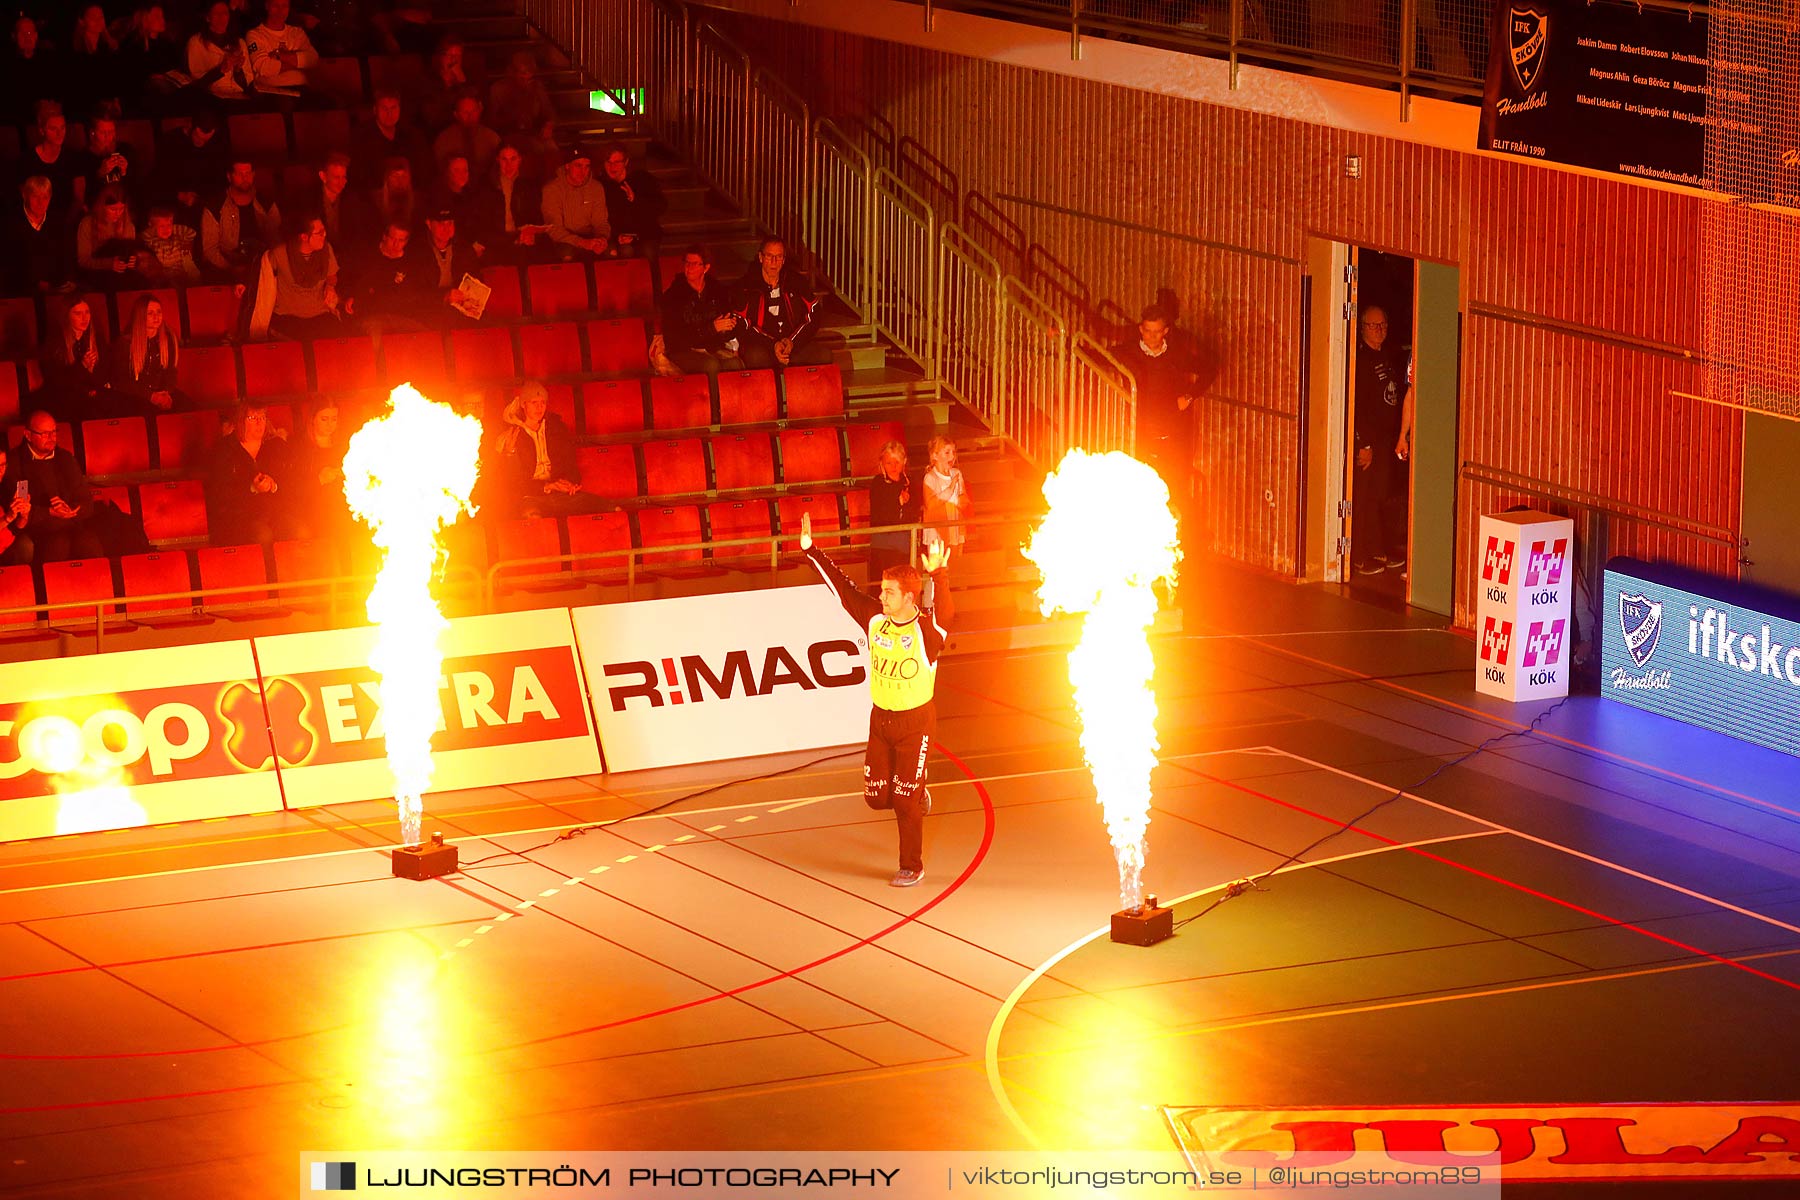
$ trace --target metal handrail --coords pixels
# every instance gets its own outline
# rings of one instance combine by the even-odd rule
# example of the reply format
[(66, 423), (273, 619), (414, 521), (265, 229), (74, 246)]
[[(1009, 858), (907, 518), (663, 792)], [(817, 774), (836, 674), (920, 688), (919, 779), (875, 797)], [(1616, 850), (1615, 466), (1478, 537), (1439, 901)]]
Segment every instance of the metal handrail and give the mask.
[(1741, 535), (1728, 529), (1578, 489), (1465, 460), (1459, 470), (1459, 477), (1474, 482), (1558, 501), (1612, 516), (1656, 526), (1697, 539), (1718, 542), (1737, 548), (1744, 544)]

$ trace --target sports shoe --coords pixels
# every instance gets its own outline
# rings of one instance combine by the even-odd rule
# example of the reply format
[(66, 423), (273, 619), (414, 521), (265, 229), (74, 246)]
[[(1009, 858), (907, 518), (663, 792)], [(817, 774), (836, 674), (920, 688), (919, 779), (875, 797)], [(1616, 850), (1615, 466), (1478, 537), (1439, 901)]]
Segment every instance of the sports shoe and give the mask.
[(890, 886), (900, 888), (915, 886), (922, 881), (924, 874), (922, 870), (916, 871), (901, 869), (890, 879)]
[(1384, 565), (1378, 561), (1370, 561), (1356, 564), (1354, 568), (1356, 574), (1365, 576), (1382, 573), (1385, 569)]

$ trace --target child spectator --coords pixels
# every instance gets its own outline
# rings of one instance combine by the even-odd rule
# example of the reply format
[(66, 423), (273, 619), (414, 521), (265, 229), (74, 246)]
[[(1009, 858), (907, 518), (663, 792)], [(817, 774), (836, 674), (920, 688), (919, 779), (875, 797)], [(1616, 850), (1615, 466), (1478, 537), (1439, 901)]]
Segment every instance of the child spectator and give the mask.
[(52, 205), (53, 185), (46, 177), (34, 176), (23, 181), (20, 187), (21, 205), (10, 210), (0, 229), (0, 250), (4, 255), (4, 284), (9, 294), (19, 295), (72, 288), (72, 257), (73, 239), (69, 236), (66, 218)]
[[(869, 520), (872, 528), (913, 523), (919, 519), (922, 498), (915, 494), (907, 470), (907, 451), (904, 443), (891, 439), (880, 449), (876, 473), (869, 483)], [(873, 587), (879, 587), (883, 571), (890, 567), (905, 566), (910, 564), (911, 537), (907, 530), (870, 534), (870, 582)]]
[(264, 546), (297, 536), (300, 528), (282, 486), (290, 480), (289, 457), (285, 440), (269, 431), (266, 407), (260, 401), (246, 400), (238, 405), (230, 432), (214, 445), (204, 481), (205, 500), (210, 538), (216, 545), (257, 544)]
[(203, 28), (190, 37), (187, 44), (188, 73), (197, 88), (204, 88), (217, 98), (229, 100), (247, 99), (253, 91), (246, 46), (234, 25), (231, 6), (224, 0), (216, 0), (206, 8)]
[(151, 207), (142, 237), (144, 252), (139, 258), (138, 270), (152, 286), (192, 286), (200, 283), (201, 273), (193, 252), (197, 234), (191, 227), (177, 224), (173, 208), (165, 204)]
[(335, 254), (329, 246), (322, 220), (305, 213), (295, 222), (291, 236), (262, 255), (257, 278), (255, 300), (248, 327), (251, 340), (262, 340), (271, 334), (294, 341), (344, 336), (347, 332), (337, 290), (339, 267)]
[(111, 378), (114, 404), (121, 415), (148, 415), (190, 407), (188, 399), (177, 385), (177, 368), (180, 347), (178, 335), (160, 300), (147, 294), (136, 299), (127, 324), (113, 350)]
[[(942, 435), (932, 437), (928, 447), (929, 468), (922, 478), (924, 491), (922, 519), (928, 525), (922, 534), (923, 548), (928, 552), (939, 548), (947, 567), (950, 550), (961, 547), (966, 539), (966, 530), (959, 524), (944, 524), (968, 518), (970, 506), (963, 472), (956, 466), (957, 452), (954, 440)], [(926, 586), (927, 603), (931, 599), (937, 580), (933, 579)]]
[(290, 0), (267, 0), (264, 21), (244, 36), (249, 76), (257, 92), (295, 96), (307, 83), (307, 72), (318, 65), (320, 58), (305, 30), (298, 24), (289, 23)]
[(77, 295), (63, 305), (51, 305), (51, 328), (38, 357), (45, 384), (36, 399), (60, 418), (73, 422), (108, 416), (113, 406), (106, 380), (106, 355), (100, 326), (96, 323), (89, 301)]

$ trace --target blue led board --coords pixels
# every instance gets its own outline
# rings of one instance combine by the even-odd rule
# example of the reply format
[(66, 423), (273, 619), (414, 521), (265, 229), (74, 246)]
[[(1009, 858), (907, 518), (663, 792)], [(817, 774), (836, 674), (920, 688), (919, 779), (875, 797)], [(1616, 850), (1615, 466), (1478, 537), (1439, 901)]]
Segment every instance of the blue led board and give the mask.
[(1599, 621), (1602, 633), (1602, 693), (1615, 700), (1786, 753), (1800, 755), (1800, 601), (1691, 573), (1617, 558), (1607, 565)]

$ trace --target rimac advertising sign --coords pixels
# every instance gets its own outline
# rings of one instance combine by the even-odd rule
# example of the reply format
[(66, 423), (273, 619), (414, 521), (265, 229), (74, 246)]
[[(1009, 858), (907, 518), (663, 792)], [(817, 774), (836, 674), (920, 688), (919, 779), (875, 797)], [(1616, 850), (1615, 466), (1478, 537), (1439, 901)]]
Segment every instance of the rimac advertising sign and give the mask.
[(1669, 568), (1615, 558), (1606, 568), (1601, 610), (1603, 694), (1644, 709), (1791, 754), (1800, 752), (1800, 602)]

